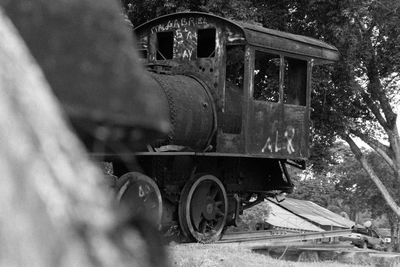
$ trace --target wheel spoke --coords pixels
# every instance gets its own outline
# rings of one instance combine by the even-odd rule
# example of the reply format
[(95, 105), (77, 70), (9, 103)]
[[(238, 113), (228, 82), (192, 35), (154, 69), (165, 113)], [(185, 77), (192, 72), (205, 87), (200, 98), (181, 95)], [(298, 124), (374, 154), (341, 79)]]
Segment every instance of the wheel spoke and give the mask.
[(215, 186), (210, 187), (209, 195), (214, 201), (217, 195), (219, 190), (217, 186), (213, 185)]
[(224, 212), (222, 211), (218, 208), (216, 208), (216, 213), (215, 211), (216, 217), (223, 217), (224, 216)]
[(200, 228), (200, 225), (201, 223), (204, 219), (202, 215), (202, 214), (201, 210), (195, 210), (197, 211), (192, 211), (191, 218), (192, 216), (192, 221), (194, 225), (195, 228), (198, 229)]
[(193, 203), (195, 204), (191, 205), (190, 216), (193, 223), (196, 228), (199, 229), (200, 222), (202, 221), (202, 207), (201, 203)]
[(194, 225), (197, 229), (199, 229), (201, 220), (202, 220), (202, 215), (205, 205), (205, 199), (204, 195), (206, 194), (208, 190), (208, 186), (201, 186), (196, 189), (196, 190), (193, 195), (191, 202), (190, 211), (190, 216)]
[(223, 201), (216, 201), (215, 203), (215, 207), (219, 207), (218, 208), (224, 205)]
[(207, 222), (204, 218), (199, 225), (199, 232), (204, 234), (206, 231), (208, 224), (207, 226)]
[(205, 197), (209, 191), (211, 186), (209, 182), (204, 182), (200, 184), (199, 185), (194, 192), (192, 198), (191, 202), (194, 203), (201, 203), (201, 205), (205, 205), (206, 197)]

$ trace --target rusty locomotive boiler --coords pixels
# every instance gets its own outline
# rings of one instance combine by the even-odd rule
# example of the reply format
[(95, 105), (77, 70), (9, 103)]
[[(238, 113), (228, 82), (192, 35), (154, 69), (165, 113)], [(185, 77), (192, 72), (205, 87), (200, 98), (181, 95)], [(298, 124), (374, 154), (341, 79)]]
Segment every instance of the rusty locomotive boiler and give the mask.
[(339, 55), (336, 48), (319, 40), (234, 21), (208, 14), (195, 12), (187, 12), (162, 16), (135, 28), (141, 60), (148, 70), (147, 87), (157, 97), (153, 107), (162, 110), (169, 118), (170, 129), (155, 141), (136, 148), (139, 152), (131, 153), (129, 139), (119, 144), (113, 143), (107, 146), (101, 151), (95, 149), (94, 142), (86, 142), (94, 157), (113, 163), (114, 175), (119, 177), (116, 184), (117, 198), (134, 213), (146, 213), (156, 222), (165, 226), (178, 221), (183, 233), (191, 239), (206, 242), (217, 240), (221, 235), (225, 226), (236, 224), (240, 213), (245, 209), (263, 201), (265, 197), (292, 192), (293, 185), (286, 169), (287, 164), (304, 167), (304, 161), (309, 155), (309, 127), (311, 79), (313, 65), (331, 63), (337, 60)]

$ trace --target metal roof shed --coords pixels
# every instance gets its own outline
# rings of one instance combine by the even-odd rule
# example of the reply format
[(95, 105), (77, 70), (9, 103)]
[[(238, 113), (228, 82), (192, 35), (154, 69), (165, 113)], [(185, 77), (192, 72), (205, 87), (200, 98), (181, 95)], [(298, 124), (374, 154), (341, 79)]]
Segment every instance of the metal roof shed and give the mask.
[(271, 209), (270, 213), (268, 217), (265, 221), (269, 224), (277, 228), (291, 229), (295, 230), (311, 232), (321, 232), (325, 230), (304, 219), (281, 207), (277, 204), (273, 202), (268, 202)]
[(279, 203), (277, 201), (270, 199), (268, 200), (291, 212), (305, 219), (326, 230), (340, 229), (347, 228), (351, 228), (354, 224), (354, 222), (343, 217), (310, 201), (301, 200), (290, 198), (286, 198), (285, 200)]

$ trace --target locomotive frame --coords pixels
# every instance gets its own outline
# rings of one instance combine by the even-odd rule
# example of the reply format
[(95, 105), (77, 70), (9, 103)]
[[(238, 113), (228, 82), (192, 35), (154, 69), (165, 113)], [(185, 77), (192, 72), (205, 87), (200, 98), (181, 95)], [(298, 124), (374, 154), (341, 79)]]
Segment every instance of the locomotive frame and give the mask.
[(104, 159), (113, 163), (115, 174), (122, 177), (117, 180), (118, 199), (132, 212), (148, 214), (152, 221), (166, 225), (178, 220), (182, 232), (191, 239), (202, 242), (209, 242), (219, 239), (226, 225), (236, 225), (241, 211), (262, 201), (266, 197), (292, 192), (293, 185), (286, 169), (286, 163), (300, 168), (306, 166), (304, 162), (309, 155), (309, 125), (311, 82), (311, 72), (313, 65), (331, 63), (338, 59), (339, 54), (336, 48), (319, 40), (269, 29), (256, 25), (237, 22), (210, 14), (195, 12), (186, 12), (162, 16), (141, 25), (135, 29), (142, 61), (150, 71), (153, 89), (159, 94), (160, 100), (158, 104), (169, 114), (171, 129), (167, 135), (131, 156), (121, 155), (115, 151), (100, 155)]

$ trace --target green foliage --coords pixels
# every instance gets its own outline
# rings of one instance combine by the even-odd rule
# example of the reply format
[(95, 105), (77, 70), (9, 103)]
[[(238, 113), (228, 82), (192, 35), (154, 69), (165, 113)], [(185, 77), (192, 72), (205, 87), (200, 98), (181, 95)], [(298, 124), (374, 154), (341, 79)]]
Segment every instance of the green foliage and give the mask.
[(347, 209), (343, 208), (341, 199), (335, 187), (337, 182), (332, 176), (326, 173), (317, 173), (313, 171), (311, 167), (306, 170), (291, 177), (295, 185), (295, 191), (289, 196), (297, 199), (308, 200), (313, 202), (323, 207), (328, 208), (335, 212), (340, 212), (344, 211), (347, 212)]
[[(325, 168), (326, 176), (324, 179), (320, 174), (315, 174), (315, 181), (312, 183), (307, 181), (300, 183), (299, 194), (304, 199), (309, 199), (318, 202), (318, 195), (322, 195), (319, 198), (326, 199), (326, 207), (335, 212), (346, 212), (350, 217), (350, 219), (355, 220), (357, 214), (364, 212), (368, 212), (373, 219), (386, 215), (390, 221), (395, 221), (395, 215), (389, 207), (379, 191), (367, 174), (361, 167), (360, 163), (355, 159), (349, 147), (342, 142), (336, 142), (334, 146), (330, 149), (331, 160), (329, 166)], [(398, 196), (396, 200), (399, 200), (400, 186), (396, 183), (392, 172), (388, 166), (379, 155), (371, 151), (365, 151), (368, 161), (377, 173), (379, 173), (385, 185), (393, 196)], [(312, 187), (318, 180), (323, 180), (320, 187), (323, 186), (325, 190), (318, 190)], [(301, 191), (306, 191), (310, 188), (314, 193), (309, 196), (305, 194), (301, 195)]]
[[(334, 170), (334, 174), (339, 182), (336, 187), (336, 189), (343, 197), (344, 201), (350, 208), (352, 214), (361, 211), (367, 211), (371, 212), (372, 217), (376, 218), (384, 214), (392, 216), (392, 211), (386, 203), (381, 194), (368, 176), (361, 167), (359, 163), (353, 157), (348, 156), (342, 164), (335, 166)], [(391, 194), (393, 196), (399, 196), (400, 188), (393, 176), (393, 172), (391, 172), (388, 165), (375, 153), (371, 152), (367, 152), (367, 157), (369, 162), (376, 172), (380, 174), (382, 181)], [(396, 200), (400, 200), (400, 198), (398, 197)]]
[(248, 231), (248, 230), (252, 231), (257, 230), (257, 224), (262, 224), (265, 222), (269, 215), (271, 211), (271, 208), (266, 200), (248, 209), (244, 210), (242, 215), (240, 217), (238, 226), (234, 228), (230, 228), (230, 231), (236, 232), (239, 231)]
[(149, 0), (142, 1), (134, 0), (122, 0), (123, 5), (127, 11), (128, 16), (135, 27), (153, 18), (163, 15), (175, 12), (194, 11), (211, 13), (225, 17), (248, 21), (252, 20), (256, 14), (256, 11), (252, 4), (252, 1), (226, 0), (213, 0), (209, 1), (205, 0), (200, 1), (188, 0), (159, 0), (161, 1)]
[[(362, 212), (369, 212), (373, 218), (377, 218), (382, 215), (386, 215), (393, 220), (395, 215), (391, 210), (374, 184), (367, 174), (361, 167), (360, 163), (355, 159), (349, 147), (343, 142), (335, 142), (328, 153), (331, 157), (327, 160), (327, 164), (321, 172), (315, 172), (313, 166), (302, 172), (292, 173), (292, 177), (295, 184), (295, 189), (291, 197), (312, 201), (337, 213), (344, 212), (349, 215), (351, 219), (355, 219), (357, 213)], [(393, 196), (399, 196), (397, 200), (400, 200), (400, 187), (394, 178), (393, 173), (385, 162), (375, 153), (371, 151), (366, 151), (368, 161), (377, 173), (379, 173), (385, 185)]]
[[(399, 15), (396, 11), (399, 6), (398, 1), (342, 1), (338, 4), (333, 1), (313, 1), (316, 12), (310, 13), (319, 29), (323, 29), (320, 36), (338, 48), (342, 56), (331, 75), (333, 86), (327, 88), (331, 90), (327, 96), (332, 103), (327, 103), (331, 109), (342, 122), (342, 127), (335, 131), (335, 127), (329, 130), (337, 133), (350, 126), (363, 127), (368, 122), (376, 120), (370, 111), (370, 107), (360, 95), (361, 88), (365, 89), (376, 81), (390, 76), (399, 69), (399, 59), (400, 47), (398, 46), (400, 33)], [(368, 90), (369, 97), (376, 101), (379, 97), (373, 95), (372, 91)], [(382, 93), (386, 93), (386, 88), (375, 88)]]

